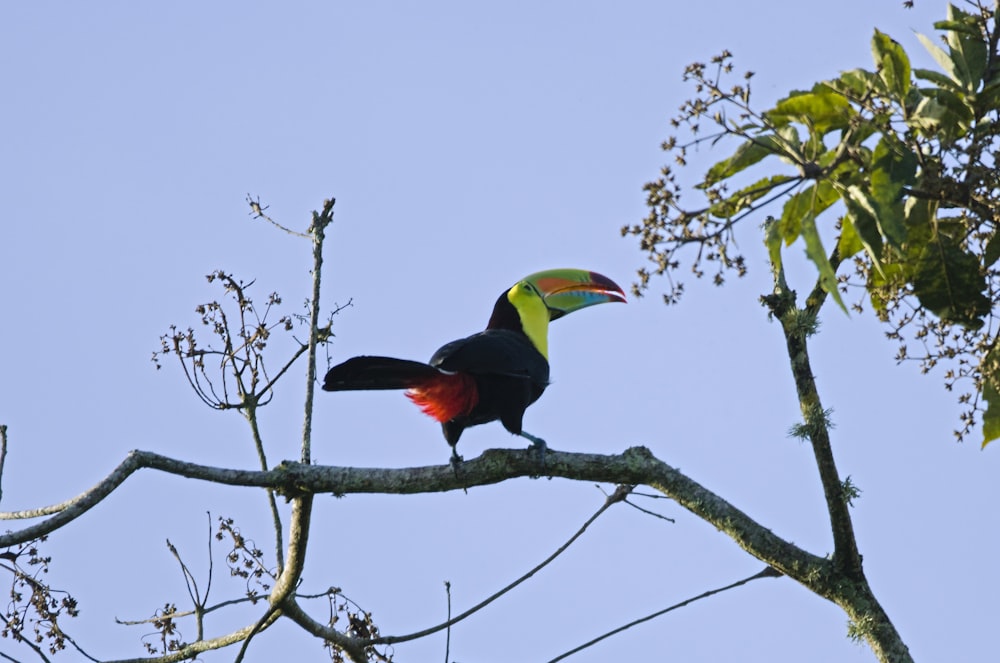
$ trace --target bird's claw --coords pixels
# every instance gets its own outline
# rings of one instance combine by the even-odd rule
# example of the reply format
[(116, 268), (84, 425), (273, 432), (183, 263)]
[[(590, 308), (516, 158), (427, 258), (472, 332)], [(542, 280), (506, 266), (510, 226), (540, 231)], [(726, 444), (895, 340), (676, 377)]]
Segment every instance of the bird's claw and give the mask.
[(456, 477), (458, 476), (461, 465), (464, 461), (463, 457), (458, 454), (456, 449), (452, 446), (452, 454), (450, 459), (450, 463), (455, 473)]
[[(456, 448), (452, 446), (452, 453), (450, 461), (456, 479), (460, 479), (460, 471), (462, 464), (464, 461), (463, 457), (458, 454)], [(468, 494), (467, 486), (463, 486), (463, 491)]]
[(537, 455), (539, 464), (544, 472), (546, 464), (546, 460), (547, 446), (546, 442), (542, 439), (523, 431), (522, 430), (521, 435), (532, 442), (532, 445), (527, 450), (534, 450)]

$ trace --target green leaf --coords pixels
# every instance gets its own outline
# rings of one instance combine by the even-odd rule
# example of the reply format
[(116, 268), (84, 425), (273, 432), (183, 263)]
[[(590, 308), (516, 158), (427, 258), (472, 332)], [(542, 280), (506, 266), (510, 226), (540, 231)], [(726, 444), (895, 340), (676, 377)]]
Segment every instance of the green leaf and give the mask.
[(841, 232), (837, 242), (839, 256), (843, 259), (850, 258), (861, 251), (865, 248), (856, 230), (850, 215), (845, 215), (841, 220)]
[[(979, 29), (976, 24), (975, 17), (959, 9), (953, 5), (949, 5), (949, 20), (936, 21), (932, 24), (937, 29), (943, 31), (953, 31), (973, 36), (979, 35)], [(970, 24), (969, 19), (973, 19)]]
[(957, 87), (964, 88), (962, 79), (956, 70), (956, 66), (949, 54), (928, 37), (922, 34), (918, 33), (916, 35), (918, 39), (929, 53), (935, 60), (939, 66), (943, 69), (950, 79), (954, 81)]
[(794, 126), (786, 125), (777, 128), (776, 132), (779, 138), (792, 148), (795, 150), (801, 146), (801, 141), (798, 130)]
[(882, 234), (892, 245), (899, 246), (906, 240), (902, 199), (903, 188), (914, 183), (918, 161), (917, 157), (900, 142), (883, 137), (876, 146), (872, 157), (870, 181), (871, 198), (874, 202), (875, 218)]
[(807, 189), (798, 191), (785, 202), (780, 219), (777, 223), (777, 232), (787, 245), (791, 245), (801, 234), (801, 225), (803, 217), (811, 213), (812, 205), (812, 186)]
[(780, 233), (786, 244), (791, 245), (802, 233), (802, 220), (808, 216), (816, 217), (836, 201), (838, 197), (830, 181), (822, 180), (794, 194), (788, 199), (783, 207), (781, 217), (778, 223)]
[(948, 6), (948, 20), (936, 22), (934, 27), (945, 32), (945, 39), (949, 48), (947, 52), (926, 36), (918, 33), (917, 37), (950, 79), (954, 81), (958, 89), (970, 94), (975, 93), (979, 88), (986, 70), (988, 49), (978, 24), (978, 18), (959, 9), (952, 5)]
[(956, 323), (970, 329), (978, 329), (984, 323), (980, 318), (991, 310), (991, 301), (984, 293), (987, 286), (985, 277), (981, 274), (978, 258), (961, 247), (958, 241), (938, 232), (922, 249), (913, 270), (912, 285), (920, 303), (944, 321)]
[[(848, 144), (854, 146), (857, 152), (869, 156), (872, 150), (862, 144), (873, 135), (879, 132), (879, 129), (874, 122), (861, 122), (854, 127), (847, 135), (848, 139)], [(863, 160), (867, 163), (867, 159)]]
[(846, 128), (852, 118), (856, 113), (845, 96), (827, 87), (823, 92), (795, 92), (790, 96), (778, 101), (774, 108), (764, 114), (779, 127), (793, 121), (811, 127), (821, 135), (833, 130)]
[(884, 89), (884, 83), (880, 77), (872, 72), (860, 68), (842, 72), (839, 78), (826, 82), (830, 88), (848, 97), (858, 99), (865, 97), (873, 90)]
[(911, 79), (911, 71), (909, 59), (901, 45), (885, 34), (876, 29), (872, 41), (872, 53), (880, 74), (888, 90), (895, 95), (900, 102), (905, 99), (909, 90)]
[(775, 188), (796, 178), (786, 175), (777, 175), (763, 178), (748, 186), (742, 188), (725, 198), (721, 201), (710, 206), (709, 213), (715, 217), (724, 218), (729, 218), (746, 209), (759, 199), (774, 192)]
[(905, 227), (902, 201), (898, 201), (894, 204), (882, 204), (858, 185), (850, 185), (847, 190), (844, 200), (861, 238), (865, 242), (871, 256), (877, 260), (880, 256), (884, 238), (893, 247), (900, 249), (907, 236)]
[(783, 208), (781, 217), (779, 221), (770, 220), (767, 230), (767, 242), (772, 263), (775, 267), (780, 265), (780, 252), (782, 243), (791, 245), (800, 235), (804, 241), (807, 256), (817, 267), (821, 286), (837, 303), (846, 313), (847, 309), (840, 295), (835, 271), (823, 246), (816, 224), (816, 217), (838, 199), (837, 192), (828, 180), (822, 180), (796, 193), (787, 200)]
[(878, 228), (874, 210), (863, 191), (858, 186), (853, 186), (841, 194), (847, 210), (845, 221), (850, 223), (855, 232), (879, 272), (882, 268), (881, 264), (883, 248), (882, 236)]
[(1000, 257), (1000, 232), (993, 231), (994, 233), (987, 242), (984, 251), (984, 266), (988, 268), (992, 266)]
[(884, 136), (876, 146), (872, 156), (871, 171), (871, 188), (873, 197), (881, 204), (888, 204), (900, 200), (903, 188), (914, 183), (918, 162), (916, 155), (897, 139), (891, 141)]
[(822, 244), (815, 221), (816, 217), (810, 213), (801, 219), (802, 236), (805, 242), (807, 255), (817, 267), (821, 286), (836, 302), (845, 313), (849, 313), (840, 295), (835, 271)]
[(768, 250), (769, 258), (772, 266), (772, 270), (776, 273), (780, 270), (782, 265), (781, 250), (783, 237), (782, 239), (779, 223), (772, 217), (768, 217), (764, 224), (765, 228), (765, 240)]
[(904, 215), (906, 227), (907, 245), (906, 253), (909, 260), (916, 261), (926, 245), (945, 224), (937, 218), (938, 202), (925, 199), (909, 197), (904, 204)]
[(950, 90), (941, 88), (921, 89), (923, 98), (907, 119), (908, 124), (929, 134), (935, 134), (940, 133), (949, 139), (965, 135), (968, 131), (975, 113), (962, 96)]
[(730, 177), (770, 155), (777, 154), (782, 151), (782, 143), (773, 135), (768, 134), (752, 138), (740, 144), (731, 156), (713, 165), (707, 172), (703, 182), (699, 184), (699, 188), (706, 188)]
[(955, 63), (955, 70), (967, 90), (972, 93), (979, 89), (987, 63), (987, 46), (978, 24), (978, 18), (959, 9), (949, 3), (947, 21), (936, 23), (935, 28), (946, 30), (946, 41), (949, 47), (951, 60)]
[(985, 382), (982, 391), (982, 396), (987, 406), (983, 414), (983, 441), (980, 448), (984, 449), (991, 442), (1000, 436), (1000, 393), (994, 385), (990, 382)]
[(987, 407), (983, 414), (983, 437), (982, 448), (1000, 436), (1000, 391), (997, 386), (1000, 382), (1000, 359), (997, 348), (993, 347), (984, 357), (980, 368), (983, 382), (982, 395)]
[(830, 180), (825, 179), (817, 182), (815, 188), (814, 211), (817, 216), (839, 200), (839, 195)]
[(874, 201), (870, 197), (859, 185), (851, 185), (847, 188), (845, 200), (849, 210), (857, 209), (861, 213), (855, 216), (869, 216), (877, 231), (877, 212)]
[(913, 70), (913, 74), (919, 79), (926, 80), (941, 87), (957, 93), (963, 91), (961, 86), (948, 76), (937, 71), (917, 68)]

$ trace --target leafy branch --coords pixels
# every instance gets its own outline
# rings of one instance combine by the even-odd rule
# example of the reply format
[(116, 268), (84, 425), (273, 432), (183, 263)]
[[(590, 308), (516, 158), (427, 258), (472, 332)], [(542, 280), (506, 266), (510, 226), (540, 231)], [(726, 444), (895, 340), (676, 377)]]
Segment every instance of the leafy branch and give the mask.
[[(645, 185), (649, 215), (639, 223), (622, 228), (623, 235), (635, 236), (653, 268), (639, 268), (636, 295), (648, 290), (652, 276), (667, 277), (666, 303), (677, 303), (685, 285), (674, 276), (685, 260), (696, 277), (703, 276), (706, 264), (715, 264), (714, 283), (723, 284), (727, 273), (746, 274), (746, 263), (736, 244), (736, 227), (752, 216), (764, 222), (764, 236), (772, 269), (780, 270), (785, 249), (799, 242), (817, 273), (820, 287), (842, 310), (864, 311), (866, 301), (899, 345), (898, 361), (917, 360), (925, 373), (944, 361), (946, 389), (963, 384), (959, 400), (965, 407), (956, 437), (964, 439), (983, 416), (984, 445), (1000, 434), (1000, 362), (991, 353), (997, 342), (998, 325), (992, 304), (1000, 297), (1000, 58), (998, 51), (997, 3), (969, 2), (969, 12), (949, 5), (947, 19), (934, 24), (941, 34), (941, 44), (919, 36), (940, 69), (913, 68), (902, 45), (875, 29), (871, 44), (874, 68), (849, 70), (804, 90), (794, 90), (769, 109), (759, 110), (751, 102), (750, 71), (733, 86), (723, 82), (733, 73), (732, 55), (726, 51), (712, 60), (713, 69), (699, 62), (688, 67), (683, 77), (694, 85), (695, 97), (684, 104), (671, 124), (689, 137), (671, 136), (661, 145), (676, 163), (663, 167), (659, 177)], [(715, 148), (736, 143), (730, 155), (708, 167), (695, 186), (705, 204), (693, 207), (681, 202), (682, 186), (674, 169), (688, 166), (688, 149), (708, 143)], [(853, 290), (861, 295), (851, 303), (844, 297)], [(706, 136), (702, 124), (714, 128)]]

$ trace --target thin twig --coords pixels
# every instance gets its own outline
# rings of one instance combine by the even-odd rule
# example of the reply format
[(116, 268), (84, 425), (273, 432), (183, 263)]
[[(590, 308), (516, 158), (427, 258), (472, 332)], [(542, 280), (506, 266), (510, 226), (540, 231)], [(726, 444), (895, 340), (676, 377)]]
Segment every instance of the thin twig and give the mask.
[(209, 598), (214, 572), (213, 549), (213, 526), (211, 512), (206, 512), (208, 523), (208, 535), (207, 539), (208, 543), (208, 575), (206, 583), (206, 590), (203, 599), (203, 604), (199, 609), (197, 618), (199, 623), (197, 628), (201, 629), (204, 615), (207, 611), (205, 607)]
[[(50, 659), (45, 655), (42, 649), (22, 635), (19, 640), (20, 643), (25, 645), (34, 651), (41, 659), (47, 663), (50, 663)], [(12, 661), (15, 663), (21, 663), (19, 660), (9, 656), (0, 652), (0, 656), (2, 656), (8, 660)], [(5, 624), (9, 624), (9, 620), (4, 615), (0, 614), (0, 618)]]
[(316, 351), (318, 340), (321, 282), (323, 259), (323, 249), (326, 227), (332, 222), (335, 199), (331, 198), (325, 202), (321, 213), (314, 212), (310, 230), (313, 246), (313, 272), (312, 297), (310, 303), (310, 313), (309, 328), (310, 332), (307, 365), (307, 374), (301, 462), (311, 463), (311, 436), (313, 407), (316, 376)]
[(260, 394), (264, 394), (270, 392), (273, 388), (275, 383), (286, 373), (302, 354), (308, 351), (308, 344), (303, 344), (295, 351), (291, 357), (285, 364), (260, 390)]
[(671, 523), (676, 523), (676, 520), (674, 518), (668, 517), (650, 510), (643, 508), (632, 502), (628, 500), (625, 500), (625, 503), (641, 512), (646, 514), (657, 518), (662, 519)]
[[(267, 599), (270, 594), (261, 596), (243, 596), (238, 598), (226, 600), (214, 605), (205, 607), (202, 613), (207, 614), (230, 606), (248, 603), (254, 604), (258, 603), (263, 599)], [(153, 623), (160, 618), (156, 616), (138, 620), (123, 620), (116, 617), (114, 620), (116, 624), (126, 626), (135, 626)], [(295, 599), (314, 599), (329, 596), (329, 591), (318, 594), (295, 594)], [(196, 611), (191, 610), (179, 611), (171, 613), (171, 618), (178, 619), (196, 615)]]
[(2, 480), (7, 450), (7, 425), (0, 425), (0, 503), (2, 503)]
[(101, 663), (100, 659), (97, 658), (91, 655), (82, 648), (72, 637), (65, 633), (62, 633), (62, 637), (67, 641), (71, 643), (74, 648), (83, 656), (89, 660), (95, 663)]
[[(444, 586), (445, 586), (447, 601), (447, 621), (451, 621), (452, 616), (451, 597), (451, 585), (449, 581), (445, 581)], [(446, 630), (446, 640), (445, 663), (449, 663), (450, 655), (450, 644), (451, 626), (449, 625)]]
[[(196, 614), (202, 606), (202, 601), (195, 578), (181, 558), (176, 547), (167, 539), (166, 543), (168, 549), (175, 558), (181, 569), (189, 597), (195, 608)], [(197, 639), (202, 639), (203, 634), (199, 632)]]
[[(196, 619), (196, 640), (202, 640), (204, 637), (204, 625), (203, 618), (205, 605), (207, 601), (207, 590), (205, 597), (201, 596), (196, 580), (191, 572), (180, 556), (176, 548), (168, 539), (167, 542), (168, 548), (180, 565), (186, 586)], [(210, 584), (211, 573), (209, 573), (209, 582)], [(211, 539), (211, 529), (210, 531), (210, 541)]]
[(370, 640), (367, 644), (392, 644), (416, 639), (446, 629), (479, 611), (494, 601), (512, 590), (539, 572), (563, 553), (577, 540), (583, 535), (592, 523), (613, 505), (624, 500), (633, 486), (627, 485), (620, 485), (613, 494), (607, 497), (603, 505), (563, 544), (544, 560), (522, 576), (471, 608), (439, 625), (406, 635), (381, 637)]
[(239, 651), (234, 659), (234, 663), (242, 663), (249, 646), (255, 636), (281, 615), (281, 611), (270, 605), (268, 609), (255, 625), (253, 630), (249, 633), (242, 643)]
[(616, 634), (680, 608), (700, 600), (743, 585), (760, 578), (781, 576), (782, 574), (769, 567), (765, 567), (762, 571), (744, 579), (716, 589), (710, 590), (653, 613), (612, 630), (558, 656), (547, 663), (555, 663), (598, 643)]
[(248, 192), (246, 200), (251, 208), (251, 212), (254, 218), (263, 219), (277, 228), (291, 235), (304, 238), (309, 238), (308, 234), (292, 230), (275, 221), (264, 212), (267, 207), (260, 204), (259, 198), (255, 200)]
[[(274, 530), (275, 542), (276, 570), (279, 575), (283, 571), (284, 564), (283, 526), (278, 508), (274, 488), (267, 488), (266, 493)], [(248, 407), (244, 412), (250, 427), (261, 470), (266, 471), (269, 467), (258, 423), (256, 407)]]
[[(309, 340), (301, 454), (301, 462), (307, 465), (311, 464), (311, 443), (312, 421), (316, 375), (316, 351), (319, 340), (320, 299), (325, 231), (333, 219), (334, 197), (325, 201), (321, 212), (314, 212), (309, 232), (312, 239), (313, 257), (312, 282), (312, 298), (310, 303)], [(305, 566), (305, 557), (310, 534), (313, 494), (304, 494), (294, 498), (291, 512), (286, 565), (278, 576), (269, 599), (269, 606), (276, 612), (285, 608), (285, 603), (293, 603), (292, 597)]]
[[(642, 512), (657, 518), (665, 520), (672, 523), (676, 523), (675, 519), (665, 516), (639, 506), (625, 498), (624, 503)], [(670, 496), (641, 493), (630, 491), (631, 495), (660, 499), (669, 499)], [(601, 486), (597, 485), (598, 489), (607, 496), (607, 494)]]

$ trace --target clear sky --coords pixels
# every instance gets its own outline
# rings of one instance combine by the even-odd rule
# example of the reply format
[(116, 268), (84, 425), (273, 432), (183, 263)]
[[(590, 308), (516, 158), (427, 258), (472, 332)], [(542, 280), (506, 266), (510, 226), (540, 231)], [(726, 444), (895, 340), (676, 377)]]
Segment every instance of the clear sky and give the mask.
[[(309, 246), (248, 217), (244, 196), (257, 195), (283, 223), (303, 228), (326, 196), (339, 199), (328, 245), (324, 306), (353, 302), (336, 320), (333, 359), (368, 353), (427, 359), (440, 344), (483, 328), (496, 295), (527, 273), (563, 265), (594, 269), (627, 285), (642, 261), (635, 242), (617, 231), (645, 215), (641, 185), (656, 175), (669, 119), (690, 92), (680, 81), (683, 66), (729, 48), (739, 69), (752, 69), (758, 103), (857, 65), (871, 67), (869, 40), (876, 25), (929, 65), (914, 35), (944, 16), (945, 3), (850, 0), (838, 2), (427, 2), (415, 3), (4, 3), (0, 9), (2, 107), (0, 258), (0, 423), (9, 424), (10, 448), (3, 483), (4, 510), (60, 502), (97, 482), (134, 447), (207, 464), (253, 469), (256, 459), (243, 420), (204, 408), (171, 362), (157, 372), (148, 359), (169, 324), (196, 325), (195, 305), (219, 296), (202, 276), (220, 267), (251, 281), (260, 300), (276, 289), (294, 313), (309, 292)], [(614, 453), (641, 443), (783, 536), (819, 555), (832, 548), (811, 451), (785, 434), (799, 416), (779, 331), (756, 301), (769, 286), (759, 236), (750, 224), (741, 236), (752, 274), (721, 289), (691, 281), (683, 304), (667, 309), (656, 296), (588, 310), (554, 323), (550, 340), (553, 385), (526, 416), (525, 427), (561, 450)], [(894, 349), (870, 317), (827, 311), (812, 352), (820, 388), (837, 425), (834, 442), (840, 469), (864, 491), (853, 512), (871, 584), (918, 661), (974, 661), (996, 656), (998, 449), (953, 442), (959, 407), (939, 376), (893, 364)], [(542, 560), (596, 510), (604, 497), (590, 484), (528, 479), (444, 495), (319, 497), (304, 591), (337, 586), (373, 614), (384, 634), (410, 632), (444, 620), (446, 579), (456, 611), (472, 605)], [(453, 631), (451, 659), (461, 662), (545, 661), (604, 631), (762, 568), (721, 534), (667, 501), (646, 505), (678, 520), (671, 525), (622, 506), (611, 510), (552, 568)], [(168, 601), (187, 608), (182, 578), (163, 541), (169, 538), (204, 582), (207, 513), (235, 517), (243, 533), (271, 552), (263, 493), (211, 486), (145, 472), (49, 542), (51, 584), (72, 589), (84, 614), (65, 628), (100, 658), (138, 656), (144, 629), (115, 626), (112, 619), (143, 619)], [(569, 660), (786, 661), (872, 661), (871, 652), (847, 639), (845, 614), (787, 579), (762, 580), (634, 629)], [(321, 394), (316, 407), (315, 457), (328, 464), (401, 467), (447, 462), (448, 450), (436, 426), (396, 393)], [(298, 457), (303, 380), (295, 378), (262, 414), (270, 461)], [(247, 660), (325, 660), (320, 645), (288, 625), (261, 634)], [(467, 431), (458, 449), (469, 459), (488, 447), (522, 445), (496, 424)], [(396, 648), (396, 661), (442, 660), (444, 635)], [(214, 600), (239, 596), (243, 583), (226, 575), (217, 546)], [(252, 620), (258, 611), (210, 622), (211, 636)], [(0, 652), (29, 658), (2, 639)], [(231, 650), (203, 660), (233, 660)]]

